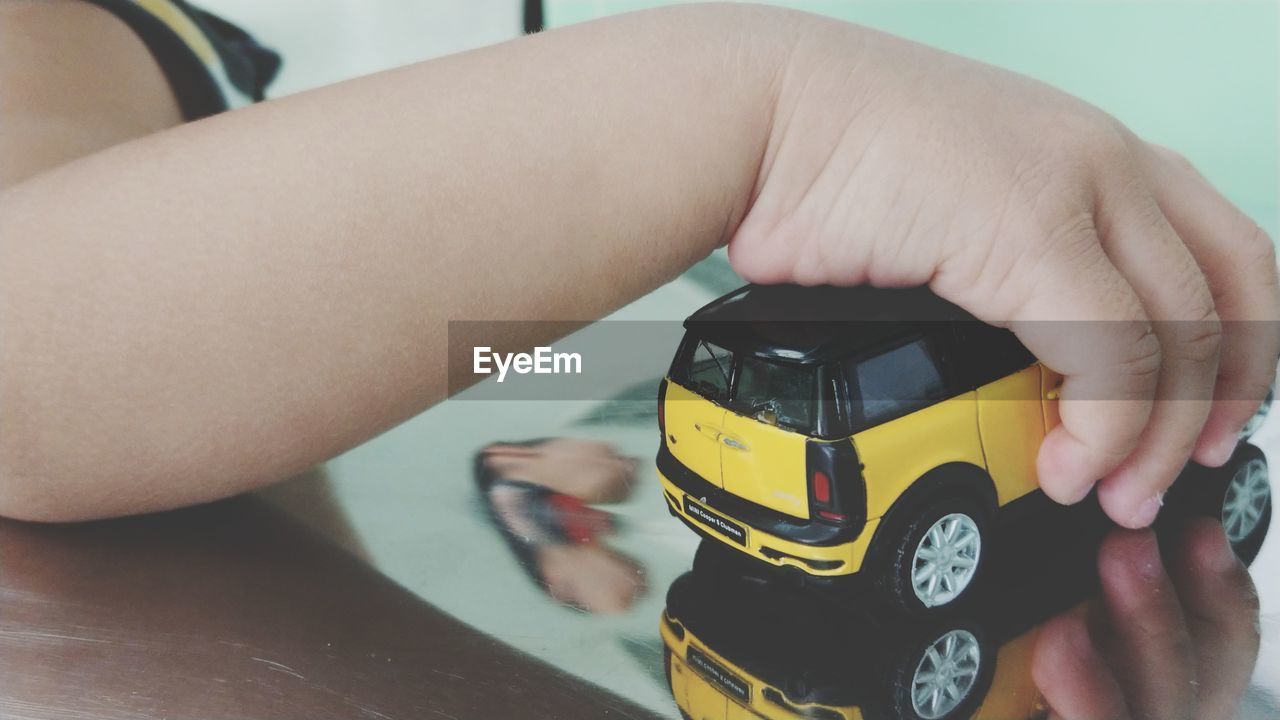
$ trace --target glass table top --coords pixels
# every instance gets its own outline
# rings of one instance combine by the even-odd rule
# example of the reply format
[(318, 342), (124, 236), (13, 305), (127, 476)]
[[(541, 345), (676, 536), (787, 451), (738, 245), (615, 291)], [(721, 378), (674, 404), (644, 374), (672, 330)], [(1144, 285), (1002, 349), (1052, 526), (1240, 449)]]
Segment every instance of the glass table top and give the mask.
[[(1161, 518), (1160, 545), (1174, 582), (1154, 594), (1181, 600), (1173, 608), (1126, 606), (1113, 592), (1124, 576), (1099, 584), (1099, 567), (1134, 562), (1141, 538), (1108, 529), (1089, 502), (1069, 511), (1046, 504), (983, 544), (992, 566), (972, 602), (940, 617), (906, 618), (887, 609), (866, 582), (815, 588), (699, 536), (669, 515), (655, 469), (657, 367), (652, 377), (627, 379), (617, 397), (571, 401), (453, 399), (312, 472), (251, 497), (154, 516), (68, 527), (0, 522), (0, 716), (23, 718), (420, 718), (796, 718), (1035, 718), (1045, 716), (1047, 694), (1058, 702), (1096, 693), (1087, 683), (1171, 683), (1242, 703), (1236, 718), (1275, 718), (1280, 674), (1276, 543), (1245, 547), (1261, 597), (1261, 652), (1253, 663), (1254, 611), (1238, 586), (1206, 571), (1204, 517), (1220, 518), (1233, 467), (1179, 481), (1201, 491), (1171, 497)], [(699, 305), (736, 280), (715, 256), (686, 277), (623, 311), (614, 319), (654, 319)], [(1052, 672), (1080, 666), (1079, 628), (1106, 650), (1105, 673)], [(1251, 442), (1269, 455), (1280, 429), (1280, 421), (1265, 423)], [(1134, 646), (1134, 637), (1182, 638), (1181, 644)], [(1213, 657), (1190, 671), (1183, 659)]]

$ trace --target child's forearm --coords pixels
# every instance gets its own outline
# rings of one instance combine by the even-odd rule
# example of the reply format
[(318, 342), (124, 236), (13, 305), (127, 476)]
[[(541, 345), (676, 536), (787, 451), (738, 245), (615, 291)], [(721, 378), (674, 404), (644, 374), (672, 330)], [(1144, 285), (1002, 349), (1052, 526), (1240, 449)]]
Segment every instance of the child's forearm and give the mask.
[[(0, 514), (37, 519), (72, 519), (163, 508), (216, 498), (301, 471), (422, 410), (445, 395), (448, 319), (593, 319), (663, 283), (728, 238), (749, 204), (773, 111), (773, 87), (786, 47), (758, 42), (757, 23), (798, 22), (800, 17), (773, 11), (688, 8), (620, 17), (352, 81), (169, 131), (89, 157), (18, 185), (0, 197)], [(529, 337), (494, 339), (514, 343), (546, 341), (532, 325)]]

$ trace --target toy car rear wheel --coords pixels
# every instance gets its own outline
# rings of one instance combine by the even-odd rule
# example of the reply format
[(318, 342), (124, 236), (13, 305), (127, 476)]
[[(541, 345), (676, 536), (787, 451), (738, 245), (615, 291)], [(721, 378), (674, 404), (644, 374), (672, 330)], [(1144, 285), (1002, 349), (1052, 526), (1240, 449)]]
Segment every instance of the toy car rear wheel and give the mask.
[(1229, 541), (1236, 552), (1246, 563), (1251, 562), (1258, 552), (1269, 528), (1272, 512), (1272, 496), (1268, 465), (1263, 453), (1250, 445), (1242, 445), (1233, 461), (1234, 466), (1223, 495), (1220, 519)]
[(948, 498), (934, 501), (888, 528), (887, 542), (881, 544), (882, 555), (875, 580), (883, 597), (896, 607), (913, 615), (936, 614), (959, 603), (976, 585), (984, 565), (985, 555), (983, 546), (987, 535), (987, 516), (975, 503), (963, 498)]
[(969, 720), (988, 698), (995, 676), (999, 645), (986, 634), (982, 624), (966, 618), (955, 618), (946, 622), (925, 622), (904, 630), (899, 647), (876, 663), (884, 674), (877, 676), (875, 686), (884, 691), (871, 693), (863, 698), (860, 707), (866, 720)]
[(945, 717), (959, 716), (962, 707), (977, 696), (978, 683), (991, 659), (984, 659), (982, 645), (975, 634), (963, 628), (955, 628), (937, 638), (923, 652), (904, 688), (912, 715), (924, 720), (941, 720)]

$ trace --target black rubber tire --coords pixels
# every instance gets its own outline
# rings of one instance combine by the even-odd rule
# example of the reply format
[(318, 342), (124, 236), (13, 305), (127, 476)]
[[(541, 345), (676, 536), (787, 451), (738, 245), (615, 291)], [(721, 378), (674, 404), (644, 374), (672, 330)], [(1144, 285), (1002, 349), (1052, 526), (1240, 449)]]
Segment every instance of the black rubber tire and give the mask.
[(958, 622), (918, 637), (914, 643), (907, 643), (903, 654), (893, 661), (888, 686), (891, 693), (890, 704), (892, 711), (885, 716), (903, 720), (926, 720), (916, 712), (911, 699), (912, 683), (916, 669), (928, 648), (951, 631), (962, 630), (973, 635), (978, 642), (980, 659), (978, 673), (965, 698), (950, 712), (941, 716), (936, 720), (960, 720), (970, 718), (986, 699), (993, 681), (998, 650), (987, 637), (980, 624), (971, 622)]
[[(1265, 510), (1256, 528), (1245, 539), (1231, 544), (1237, 555), (1247, 565), (1252, 563), (1259, 553), (1269, 531), (1274, 503), (1274, 493), (1268, 500)], [(1233, 477), (1248, 463), (1254, 460), (1260, 460), (1266, 465), (1266, 455), (1258, 448), (1250, 444), (1241, 444), (1229, 465), (1231, 470), (1223, 484), (1219, 506), (1219, 519), (1221, 519), (1221, 508), (1226, 499), (1226, 492)]]
[[(871, 563), (872, 574), (871, 582), (878, 596), (892, 608), (913, 617), (930, 617), (941, 616), (964, 604), (981, 582), (989, 562), (989, 517), (977, 503), (965, 497), (936, 498), (923, 505), (919, 511), (897, 513), (890, 520), (891, 525), (881, 529), (883, 542), (877, 542), (876, 554)], [(940, 519), (952, 513), (962, 513), (970, 517), (978, 528), (981, 543), (976, 571), (966, 587), (955, 599), (943, 605), (928, 607), (916, 595), (912, 586), (913, 560), (916, 548), (929, 529)]]

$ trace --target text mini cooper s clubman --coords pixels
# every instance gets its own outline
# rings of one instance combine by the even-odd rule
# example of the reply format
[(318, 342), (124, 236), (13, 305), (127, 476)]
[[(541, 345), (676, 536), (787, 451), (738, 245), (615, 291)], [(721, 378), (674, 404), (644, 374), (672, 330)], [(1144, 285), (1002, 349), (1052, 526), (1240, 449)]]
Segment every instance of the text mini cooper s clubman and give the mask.
[(979, 571), (988, 524), (999, 510), (1037, 490), (1036, 455), (1047, 429), (1058, 423), (1056, 397), (1060, 376), (1042, 366), (1008, 331), (986, 325), (923, 289), (805, 288), (794, 286), (746, 286), (703, 307), (685, 322), (687, 332), (660, 390), (659, 421), (663, 442), (656, 461), (670, 511), (700, 533), (769, 564), (795, 568), (813, 576), (845, 576), (867, 570), (894, 602), (910, 612), (942, 607), (961, 597)]

